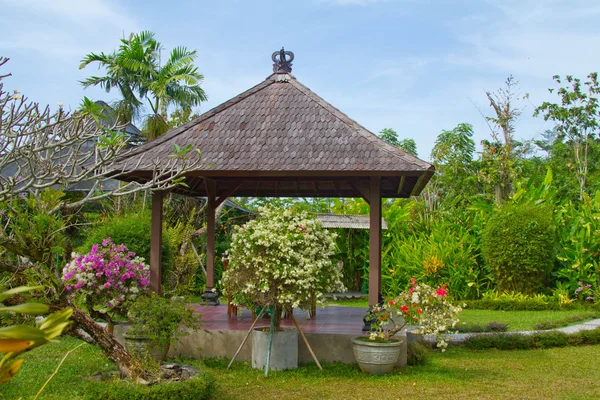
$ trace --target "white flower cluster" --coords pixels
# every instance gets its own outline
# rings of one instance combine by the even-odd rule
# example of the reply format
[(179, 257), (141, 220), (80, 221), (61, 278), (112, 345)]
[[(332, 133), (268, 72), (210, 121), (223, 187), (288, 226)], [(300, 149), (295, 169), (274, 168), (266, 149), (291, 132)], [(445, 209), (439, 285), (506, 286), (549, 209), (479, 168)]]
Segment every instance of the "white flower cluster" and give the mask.
[(241, 227), (237, 227), (232, 239), (229, 270), (225, 271), (221, 282), (227, 294), (232, 294), (234, 302), (267, 306), (280, 306), (284, 309), (295, 307), (308, 308), (313, 301), (320, 302), (324, 293), (344, 290), (341, 280), (341, 273), (331, 261), (335, 249), (333, 234), (322, 228), (320, 221), (309, 217), (306, 213), (262, 207), (260, 216)]

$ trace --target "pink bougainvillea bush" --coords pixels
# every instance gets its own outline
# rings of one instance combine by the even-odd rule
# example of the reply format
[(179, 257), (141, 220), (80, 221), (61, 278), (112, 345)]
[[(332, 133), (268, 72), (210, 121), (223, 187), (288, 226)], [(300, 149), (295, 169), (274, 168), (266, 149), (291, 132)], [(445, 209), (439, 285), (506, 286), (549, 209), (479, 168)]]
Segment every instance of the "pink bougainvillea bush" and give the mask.
[(70, 292), (72, 297), (77, 297), (85, 303), (89, 308), (104, 314), (109, 313), (124, 314), (126, 307), (141, 294), (147, 292), (150, 283), (149, 278), (150, 274), (149, 267), (141, 257), (136, 257), (135, 253), (129, 251), (125, 245), (115, 245), (110, 238), (105, 238), (100, 245), (93, 245), (91, 251), (84, 255), (73, 253), (71, 262), (62, 269), (62, 279), (65, 285), (65, 289)]

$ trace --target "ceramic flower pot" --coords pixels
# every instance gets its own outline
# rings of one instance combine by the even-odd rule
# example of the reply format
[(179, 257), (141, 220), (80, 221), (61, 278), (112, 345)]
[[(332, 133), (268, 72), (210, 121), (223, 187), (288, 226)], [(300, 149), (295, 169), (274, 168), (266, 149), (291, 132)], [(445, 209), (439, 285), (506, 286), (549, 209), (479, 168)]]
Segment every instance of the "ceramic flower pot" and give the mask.
[[(269, 370), (277, 371), (289, 369), (296, 369), (298, 365), (298, 331), (293, 329), (273, 333), (271, 354), (270, 357)], [(270, 332), (268, 328), (263, 327), (261, 328), (255, 328), (252, 334), (252, 367), (258, 369), (264, 369), (266, 362)]]
[(399, 358), (402, 348), (402, 339), (398, 338), (392, 338), (392, 341), (388, 343), (379, 343), (371, 341), (364, 337), (357, 337), (352, 339), (354, 356), (362, 371), (371, 374), (386, 374), (392, 372)]
[(127, 333), (124, 337), (125, 345), (126, 349), (130, 352), (134, 354), (142, 357), (148, 354), (152, 356), (157, 362), (161, 362), (165, 360), (170, 347), (170, 345), (162, 346), (153, 342), (148, 338), (143, 336), (133, 335), (127, 335)]

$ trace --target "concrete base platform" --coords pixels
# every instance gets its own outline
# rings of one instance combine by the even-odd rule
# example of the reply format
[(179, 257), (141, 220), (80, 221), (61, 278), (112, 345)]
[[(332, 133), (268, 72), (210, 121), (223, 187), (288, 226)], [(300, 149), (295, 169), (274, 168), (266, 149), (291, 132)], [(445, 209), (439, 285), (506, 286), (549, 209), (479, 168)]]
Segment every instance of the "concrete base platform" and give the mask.
[[(360, 329), (362, 325), (361, 319), (365, 311), (361, 309), (354, 309), (346, 307), (328, 307), (324, 309), (318, 309), (316, 318), (311, 320), (297, 317), (303, 331), (315, 354), (320, 362), (341, 362), (347, 364), (356, 363), (353, 352), (351, 338), (365, 335)], [(236, 318), (228, 319), (226, 313), (226, 306), (208, 307), (201, 307), (201, 311), (206, 318), (204, 326), (209, 329), (202, 329), (191, 331), (189, 335), (182, 338), (171, 346), (168, 356), (179, 356), (197, 358), (223, 357), (231, 359), (242, 342), (252, 321), (251, 316), (246, 312)], [(314, 362), (306, 345), (299, 335), (298, 344), (298, 363)], [(236, 360), (251, 362), (252, 340), (251, 334)], [(403, 341), (403, 350), (397, 364), (398, 367), (405, 366), (407, 361), (406, 332), (402, 331), (395, 335)], [(115, 330), (116, 337), (122, 342), (123, 334), (128, 330), (128, 325), (116, 325)], [(268, 325), (269, 320), (259, 321), (256, 327)], [(291, 325), (291, 321), (282, 320), (282, 326)]]

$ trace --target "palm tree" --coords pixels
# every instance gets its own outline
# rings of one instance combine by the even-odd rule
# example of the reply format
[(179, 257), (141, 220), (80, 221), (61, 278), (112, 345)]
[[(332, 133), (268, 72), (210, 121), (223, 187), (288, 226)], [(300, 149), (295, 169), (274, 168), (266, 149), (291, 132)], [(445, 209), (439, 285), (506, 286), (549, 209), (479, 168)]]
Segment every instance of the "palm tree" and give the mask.
[(150, 140), (165, 133), (168, 129), (168, 107), (172, 105), (182, 109), (188, 109), (199, 104), (207, 99), (204, 90), (200, 87), (200, 83), (203, 79), (203, 75), (198, 72), (197, 67), (192, 64), (197, 56), (196, 51), (189, 51), (186, 47), (181, 46), (173, 49), (164, 65), (154, 64), (151, 69), (146, 66), (141, 66), (140, 71), (146, 78), (140, 94), (147, 99), (152, 113), (146, 120), (144, 130)]
[(131, 34), (128, 39), (122, 39), (119, 49), (109, 55), (90, 53), (81, 61), (80, 69), (94, 62), (105, 68), (107, 72), (106, 76), (93, 76), (81, 82), (84, 87), (99, 86), (108, 92), (116, 87), (123, 97), (116, 106), (122, 122), (130, 122), (135, 118), (139, 118), (145, 104), (147, 104), (152, 112), (144, 119), (143, 130), (149, 140), (153, 139), (165, 133), (168, 129), (167, 110), (170, 105), (180, 108), (190, 108), (198, 105), (207, 98), (203, 90), (200, 86), (203, 76), (193, 64), (197, 56), (196, 51), (189, 51), (184, 47), (175, 47), (166, 62), (161, 66), (160, 57), (161, 45), (150, 31), (144, 31), (138, 34)]

